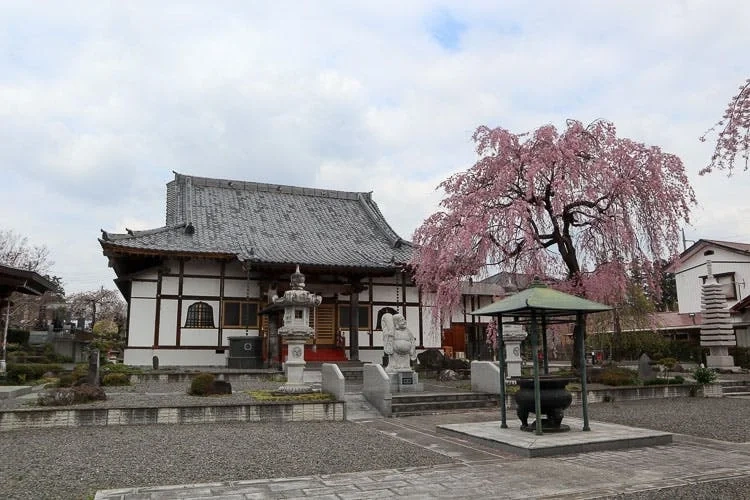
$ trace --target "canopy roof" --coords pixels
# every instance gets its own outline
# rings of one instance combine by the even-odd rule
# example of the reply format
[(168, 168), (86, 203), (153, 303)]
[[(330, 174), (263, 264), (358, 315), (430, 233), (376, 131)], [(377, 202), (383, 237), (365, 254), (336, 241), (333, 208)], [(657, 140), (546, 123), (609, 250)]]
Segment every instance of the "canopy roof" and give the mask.
[(12, 292), (18, 292), (30, 295), (40, 295), (47, 291), (54, 290), (55, 285), (47, 279), (35, 272), (3, 265), (0, 264), (0, 298), (9, 296)]
[(536, 279), (527, 289), (469, 313), (478, 316), (498, 316), (505, 315), (517, 317), (521, 320), (530, 318), (532, 314), (537, 315), (543, 315), (548, 318), (556, 318), (561, 319), (580, 313), (591, 313), (611, 310), (610, 306), (585, 299), (550, 288)]

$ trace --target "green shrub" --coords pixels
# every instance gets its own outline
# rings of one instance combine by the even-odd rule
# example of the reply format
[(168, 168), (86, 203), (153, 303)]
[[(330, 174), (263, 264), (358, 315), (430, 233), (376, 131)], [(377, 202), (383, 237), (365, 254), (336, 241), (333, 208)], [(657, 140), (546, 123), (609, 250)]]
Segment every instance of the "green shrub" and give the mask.
[(618, 386), (635, 385), (637, 381), (637, 374), (635, 371), (628, 369), (611, 366), (599, 371), (595, 376), (592, 372), (591, 382), (596, 383), (613, 386)]
[(200, 373), (195, 376), (191, 382), (191, 386), (189, 392), (189, 394), (197, 396), (203, 396), (208, 395), (211, 384), (215, 381), (215, 376), (210, 373)]
[(737, 347), (735, 346), (728, 349), (730, 355), (732, 355), (735, 363), (739, 367), (747, 369), (750, 368), (750, 348), (746, 347)]
[(124, 373), (110, 373), (103, 376), (102, 381), (103, 386), (125, 386), (130, 385), (130, 380), (128, 375)]
[(57, 384), (57, 387), (70, 387), (74, 385), (75, 380), (72, 375), (68, 373), (63, 375), (59, 377)]
[(709, 368), (703, 367), (699, 367), (694, 370), (692, 374), (695, 379), (697, 384), (702, 385), (713, 383), (716, 379), (717, 375), (715, 371)]
[(7, 342), (17, 344), (28, 345), (29, 340), (30, 336), (30, 331), (26, 330), (17, 329), (9, 328), (7, 335)]
[(63, 369), (59, 364), (39, 363), (26, 363), (22, 364), (14, 363), (9, 363), (7, 367), (7, 379), (9, 382), (26, 383), (42, 378), (45, 373), (50, 372), (56, 373)]

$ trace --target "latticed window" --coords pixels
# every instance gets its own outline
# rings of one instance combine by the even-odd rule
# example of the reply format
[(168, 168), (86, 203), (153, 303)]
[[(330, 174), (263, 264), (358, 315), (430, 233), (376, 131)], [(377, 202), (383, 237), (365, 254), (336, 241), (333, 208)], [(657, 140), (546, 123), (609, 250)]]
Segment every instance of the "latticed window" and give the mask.
[(189, 306), (187, 312), (187, 316), (184, 328), (215, 328), (214, 324), (213, 311), (212, 306), (204, 302), (196, 302)]

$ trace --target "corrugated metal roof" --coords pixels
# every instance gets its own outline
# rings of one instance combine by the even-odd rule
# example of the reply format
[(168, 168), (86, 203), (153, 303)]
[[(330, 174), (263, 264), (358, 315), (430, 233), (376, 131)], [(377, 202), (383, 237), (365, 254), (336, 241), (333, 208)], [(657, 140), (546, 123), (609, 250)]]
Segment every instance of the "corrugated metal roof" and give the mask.
[(471, 312), (472, 315), (485, 316), (505, 315), (524, 316), (530, 315), (532, 311), (550, 316), (568, 316), (577, 312), (589, 313), (606, 311), (612, 309), (609, 306), (575, 296), (550, 288), (538, 282), (534, 282), (529, 288), (506, 298)]
[(241, 260), (269, 263), (296, 263), (338, 267), (395, 268), (411, 258), (412, 244), (399, 237), (387, 223), (369, 193), (338, 191), (197, 177), (175, 173), (175, 179), (167, 185), (167, 226), (146, 231), (130, 231), (126, 234), (103, 233), (101, 244), (107, 248), (235, 255)]

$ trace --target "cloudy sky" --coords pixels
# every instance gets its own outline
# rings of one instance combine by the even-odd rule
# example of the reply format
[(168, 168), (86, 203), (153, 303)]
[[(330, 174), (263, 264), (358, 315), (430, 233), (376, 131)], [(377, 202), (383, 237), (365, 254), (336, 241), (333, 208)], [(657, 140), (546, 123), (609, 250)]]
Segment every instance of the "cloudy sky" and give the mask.
[(113, 276), (97, 242), (100, 228), (115, 231), (163, 226), (165, 185), (176, 172), (204, 176), (371, 192), (385, 216), (405, 239), (436, 207), (441, 194), (434, 189), (442, 179), (476, 161), (470, 136), (481, 123), (523, 132), (549, 122), (563, 128), (567, 117), (589, 122), (602, 117), (615, 122), (621, 135), (659, 146), (682, 157), (699, 200), (686, 239), (708, 238), (750, 242), (750, 173), (696, 175), (711, 156), (711, 147), (697, 138), (720, 117), (730, 97), (750, 74), (750, 3), (742, 1), (502, 2), (361, 1), (276, 1), (126, 2), (4, 1), (0, 3), (0, 228), (13, 230), (50, 249), (54, 273), (62, 277), (69, 292), (112, 285)]

